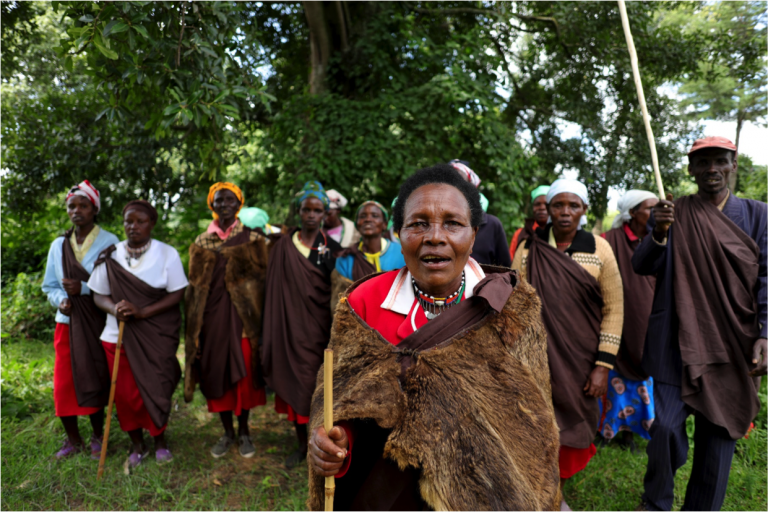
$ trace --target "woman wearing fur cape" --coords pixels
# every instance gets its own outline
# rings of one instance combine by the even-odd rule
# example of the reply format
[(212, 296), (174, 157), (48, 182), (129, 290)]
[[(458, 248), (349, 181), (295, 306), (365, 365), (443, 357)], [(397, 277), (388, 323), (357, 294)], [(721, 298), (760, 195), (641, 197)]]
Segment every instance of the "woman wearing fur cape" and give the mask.
[(482, 213), (477, 190), (443, 165), (418, 171), (402, 185), (394, 213), (394, 224), (401, 237), (406, 268), (367, 277), (355, 283), (339, 303), (330, 337), (334, 353), (334, 428), (327, 434), (323, 427), (323, 369), (319, 372), (311, 410), (309, 509), (323, 509), (324, 477), (336, 475), (335, 510), (558, 510), (561, 501), (558, 486), (558, 433), (552, 404), (546, 348), (546, 335), (540, 320), (540, 304), (533, 289), (507, 268), (482, 267), (469, 257)]
[[(214, 217), (206, 232), (200, 235), (190, 247), (189, 273), (190, 285), (186, 291), (185, 382), (184, 389), (186, 402), (192, 401), (196, 383), (200, 383), (201, 391), (206, 398), (209, 412), (219, 414), (225, 433), (211, 449), (212, 457), (219, 458), (225, 456), (236, 441), (241, 457), (250, 458), (256, 453), (249, 436), (248, 421), (250, 408), (266, 404), (265, 389), (260, 380), (258, 345), (264, 301), (267, 259), (267, 239), (260, 230), (254, 231), (243, 225), (237, 216), (244, 200), (241, 189), (232, 183), (220, 182), (209, 187), (208, 204)], [(232, 413), (238, 418), (238, 434), (235, 438)]]

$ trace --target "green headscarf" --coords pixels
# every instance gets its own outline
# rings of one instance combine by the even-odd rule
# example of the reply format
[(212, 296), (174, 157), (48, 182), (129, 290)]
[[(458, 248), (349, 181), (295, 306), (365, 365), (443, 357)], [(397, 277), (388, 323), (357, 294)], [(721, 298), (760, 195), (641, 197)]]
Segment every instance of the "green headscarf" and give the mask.
[(389, 221), (389, 216), (388, 211), (384, 208), (382, 204), (374, 200), (369, 200), (361, 204), (356, 211), (354, 219), (356, 224), (358, 216), (361, 210), (366, 206), (371, 204), (377, 206), (381, 211), (384, 217), (384, 221), (387, 222)]
[(269, 215), (262, 209), (255, 207), (245, 207), (240, 210), (238, 217), (243, 224), (249, 228), (253, 229), (258, 228), (264, 228), (269, 221)]
[(531, 197), (532, 201), (536, 199), (538, 197), (542, 195), (546, 195), (549, 191), (551, 187), (549, 186), (551, 185), (540, 185), (531, 192)]

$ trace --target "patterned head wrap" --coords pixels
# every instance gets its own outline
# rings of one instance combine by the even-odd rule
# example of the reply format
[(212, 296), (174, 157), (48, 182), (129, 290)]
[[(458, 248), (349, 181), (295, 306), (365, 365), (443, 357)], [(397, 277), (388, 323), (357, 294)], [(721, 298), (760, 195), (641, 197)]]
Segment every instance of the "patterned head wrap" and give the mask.
[(550, 185), (540, 185), (531, 192), (531, 199), (532, 201), (539, 197), (543, 195), (547, 195), (550, 189)]
[(481, 181), (477, 174), (464, 163), (457, 159), (450, 161), (448, 164), (458, 171), (464, 176), (466, 180), (476, 187), (480, 185)]
[(382, 204), (374, 200), (366, 201), (359, 206), (355, 214), (355, 223), (357, 223), (357, 219), (359, 214), (365, 206), (370, 205), (374, 205), (380, 209), (383, 215), (385, 224), (389, 222), (389, 216), (388, 211), (384, 208)]
[(85, 197), (93, 204), (97, 211), (100, 211), (100, 192), (87, 180), (84, 181), (70, 189), (65, 201), (66, 202), (73, 196), (81, 196)]
[(317, 181), (307, 181), (302, 188), (296, 195), (296, 200), (297, 206), (300, 206), (303, 201), (310, 197), (314, 197), (322, 201), (326, 210), (330, 208), (330, 201), (321, 183)]
[(219, 182), (214, 184), (210, 187), (207, 200), (208, 206), (212, 213), (214, 219), (218, 220), (218, 215), (213, 208), (213, 203), (216, 192), (223, 190), (229, 190), (233, 192), (237, 198), (240, 204), (240, 205), (235, 215), (236, 219), (244, 203), (244, 198), (241, 189), (235, 184), (227, 182)]
[[(557, 180), (551, 185), (550, 190), (547, 192), (546, 199), (548, 205), (554, 197), (562, 193), (571, 193), (577, 195), (582, 201), (584, 205), (588, 205), (588, 192), (586, 186), (577, 180), (562, 178)], [(579, 230), (587, 223), (586, 215), (582, 215), (579, 224)]]
[(348, 204), (348, 200), (344, 196), (334, 189), (330, 189), (327, 191), (327, 195), (330, 202), (330, 209), (342, 209)]
[(133, 200), (126, 204), (122, 212), (123, 217), (125, 217), (126, 212), (132, 209), (139, 209), (143, 211), (149, 215), (150, 219), (153, 223), (156, 223), (158, 219), (158, 213), (156, 209), (148, 202), (144, 200)]
[(656, 195), (650, 192), (641, 190), (630, 190), (623, 195), (619, 200), (617, 205), (620, 213), (614, 218), (612, 228), (617, 228), (622, 226), (625, 222), (629, 222), (631, 219), (630, 210), (636, 207), (648, 199), (657, 199)]

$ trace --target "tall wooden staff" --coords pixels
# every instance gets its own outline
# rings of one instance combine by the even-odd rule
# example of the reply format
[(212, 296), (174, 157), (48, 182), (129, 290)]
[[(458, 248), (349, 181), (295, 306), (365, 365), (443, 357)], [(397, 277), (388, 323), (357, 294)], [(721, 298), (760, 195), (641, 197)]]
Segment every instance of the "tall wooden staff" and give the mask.
[[(333, 427), (333, 349), (326, 349), (324, 353), (324, 427), (327, 435)], [(335, 476), (330, 476), (325, 478), (325, 511), (333, 511), (333, 506), (335, 491)]]
[(124, 327), (124, 322), (120, 320), (118, 338), (113, 366), (112, 378), (111, 383), (106, 421), (100, 458), (97, 475), (97, 480), (101, 479), (103, 475), (108, 443), (115, 393), (117, 376), (118, 374), (120, 353), (122, 342)]
[(654, 136), (652, 130), (640, 76), (636, 51), (630, 29), (624, 0), (618, 0), (618, 4), (623, 28), (625, 35), (629, 51), (634, 80), (636, 86), (638, 98), (641, 108), (651, 153), (652, 162), (659, 193), (659, 197), (662, 201), (666, 199), (659, 168)]

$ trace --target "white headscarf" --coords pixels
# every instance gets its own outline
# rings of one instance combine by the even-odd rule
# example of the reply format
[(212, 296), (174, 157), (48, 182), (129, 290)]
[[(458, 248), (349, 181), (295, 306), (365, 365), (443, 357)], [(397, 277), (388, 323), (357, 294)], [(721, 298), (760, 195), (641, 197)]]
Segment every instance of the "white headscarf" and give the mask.
[[(585, 205), (589, 205), (588, 198), (588, 192), (586, 186), (582, 183), (576, 180), (562, 178), (553, 182), (546, 196), (546, 201), (548, 205), (556, 195), (563, 193), (571, 193), (577, 195)], [(582, 215), (579, 224), (579, 229), (586, 225), (587, 221), (586, 215)]]
[(326, 194), (330, 202), (330, 208), (335, 209), (342, 209), (348, 204), (348, 200), (342, 195), (334, 189), (326, 190)]
[(642, 190), (630, 190), (625, 193), (618, 202), (619, 214), (614, 219), (612, 226), (612, 228), (616, 228), (620, 227), (625, 223), (631, 220), (630, 210), (636, 207), (646, 200), (657, 198), (657, 196), (650, 192)]

